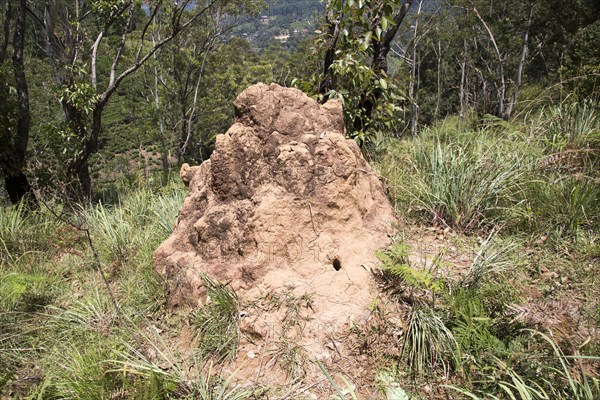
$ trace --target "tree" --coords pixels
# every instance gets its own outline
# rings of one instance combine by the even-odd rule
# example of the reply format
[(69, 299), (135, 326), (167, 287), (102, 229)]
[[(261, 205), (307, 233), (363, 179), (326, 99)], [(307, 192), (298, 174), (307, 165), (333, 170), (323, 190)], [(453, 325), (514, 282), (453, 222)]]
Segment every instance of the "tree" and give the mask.
[[(13, 40), (12, 66), (14, 79), (14, 91), (17, 99), (14, 103), (9, 99), (12, 95), (10, 88), (6, 94), (8, 82), (4, 81), (4, 106), (7, 110), (3, 110), (4, 120), (0, 129), (3, 129), (3, 141), (6, 145), (0, 165), (9, 197), (13, 205), (24, 200), (29, 208), (37, 208), (38, 204), (35, 195), (27, 177), (24, 172), (26, 165), (26, 156), (30, 130), (29, 92), (25, 73), (24, 58), (26, 22), (26, 0), (19, 0), (16, 6)], [(4, 64), (7, 53), (10, 30), (9, 24), (11, 11), (10, 2), (6, 2), (2, 45), (0, 49), (0, 64)]]
[[(225, 37), (249, 15), (255, 15), (264, 2), (255, 0), (218, 3), (164, 48), (157, 53), (152, 66), (152, 85), (148, 85), (153, 97), (157, 111), (164, 110), (158, 114), (158, 124), (161, 131), (161, 140), (164, 140), (165, 124), (175, 135), (177, 144), (174, 152), (178, 165), (188, 157), (197, 162), (201, 162), (208, 154), (212, 138), (198, 131), (206, 131), (206, 107), (218, 100), (205, 98), (204, 95), (215, 82), (211, 77), (206, 77), (208, 70), (225, 68), (222, 62), (212, 56), (225, 45)], [(159, 29), (152, 29), (153, 44), (161, 40), (162, 33)], [(163, 159), (163, 169), (165, 166), (166, 160)], [(156, 28), (161, 24), (155, 24)]]
[[(86, 201), (91, 200), (92, 184), (89, 167), (89, 158), (97, 151), (102, 130), (102, 115), (109, 101), (122, 82), (153, 57), (155, 53), (192, 25), (198, 19), (218, 4), (227, 3), (231, 0), (210, 0), (206, 3), (196, 4), (189, 0), (170, 2), (157, 0), (145, 2), (148, 12), (142, 12), (140, 0), (97, 0), (89, 2), (75, 1), (69, 4), (61, 4), (61, 0), (45, 0), (43, 10), (29, 10), (36, 21), (44, 41), (45, 52), (54, 70), (54, 81), (61, 90), (59, 99), (65, 119), (64, 138), (76, 144), (71, 150), (67, 168), (67, 175), (79, 184), (72, 188), (71, 195)], [(168, 21), (163, 38), (152, 43), (149, 33), (158, 15), (163, 15)], [(108, 61), (106, 68), (101, 65), (101, 61)]]
[[(388, 56), (393, 41), (414, 0), (404, 0), (399, 5), (393, 0), (332, 0), (326, 4), (325, 29), (326, 33), (321, 40), (325, 43), (323, 73), (319, 88), (323, 101), (337, 93), (343, 93), (347, 109), (352, 115), (350, 125), (353, 134), (363, 143), (365, 133), (370, 127), (375, 109), (381, 105), (379, 101), (390, 93), (388, 83)], [(344, 82), (349, 86), (344, 90)]]
[[(432, 19), (431, 30), (419, 51), (420, 70), (419, 89), (416, 94), (420, 102), (419, 113), (425, 122), (431, 122), (434, 117), (457, 112), (463, 117), (473, 111), (479, 115), (490, 114), (509, 120), (522, 109), (540, 103), (528, 101), (538, 97), (551, 98), (560, 94), (561, 88), (570, 93), (574, 90), (585, 96), (591, 95), (600, 82), (595, 54), (598, 31), (595, 27), (600, 16), (600, 3), (589, 0), (575, 0), (567, 6), (556, 0), (544, 2), (537, 0), (503, 1), (475, 0), (455, 0), (443, 3), (438, 18)], [(423, 20), (428, 20), (429, 11), (425, 10)]]

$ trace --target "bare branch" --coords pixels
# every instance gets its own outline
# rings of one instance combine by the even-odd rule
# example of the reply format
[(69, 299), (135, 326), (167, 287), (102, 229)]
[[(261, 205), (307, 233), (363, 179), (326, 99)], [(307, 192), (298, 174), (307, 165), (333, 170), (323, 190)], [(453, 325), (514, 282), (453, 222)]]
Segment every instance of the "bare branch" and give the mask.
[(127, 22), (124, 27), (121, 37), (120, 41), (119, 46), (116, 53), (110, 70), (109, 87), (113, 85), (115, 80), (116, 70), (124, 49), (126, 44), (126, 41), (128, 30), (131, 25), (133, 18), (133, 7), (130, 7)]
[(389, 47), (395, 36), (401, 24), (412, 4), (413, 0), (406, 0), (402, 5), (400, 9), (394, 18), (394, 24), (386, 33), (382, 42), (382, 48)]
[(499, 115), (504, 118), (504, 103), (506, 87), (505, 79), (504, 74), (504, 69), (503, 60), (493, 34), (491, 30), (487, 24), (481, 16), (475, 7), (473, 7), (473, 10), (480, 21), (486, 30), (489, 36), (492, 43), (498, 59), (499, 65), (499, 71), (501, 82), (499, 97)]
[(195, 21), (216, 3), (217, 0), (211, 0), (207, 5), (198, 11), (187, 21), (182, 25), (174, 28), (170, 35), (158, 42), (141, 58), (137, 58), (134, 64), (125, 70), (113, 80), (112, 79), (105, 91), (101, 95), (99, 101), (105, 103), (110, 97), (114, 91), (118, 86), (127, 76), (136, 71), (151, 57), (161, 48), (170, 42), (183, 30), (184, 30)]
[(92, 47), (91, 68), (91, 78), (92, 86), (95, 90), (97, 87), (97, 73), (96, 69), (97, 55), (98, 47), (103, 37), (104, 31), (100, 32), (94, 43)]

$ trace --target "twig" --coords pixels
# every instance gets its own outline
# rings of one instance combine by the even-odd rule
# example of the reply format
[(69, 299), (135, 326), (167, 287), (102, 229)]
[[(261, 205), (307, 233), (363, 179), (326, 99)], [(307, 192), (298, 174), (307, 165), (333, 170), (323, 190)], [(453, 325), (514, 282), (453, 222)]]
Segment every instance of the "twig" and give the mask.
[(85, 232), (87, 240), (94, 257), (95, 265), (96, 269), (101, 276), (115, 310), (122, 326), (125, 326), (123, 316), (120, 308), (115, 298), (107, 278), (102, 268), (100, 260), (97, 252), (92, 240), (89, 229), (88, 227), (81, 229)]
[[(306, 387), (301, 389), (300, 391), (293, 393), (296, 397), (297, 396), (318, 385), (324, 381), (326, 380), (326, 378), (322, 378), (316, 382)], [(293, 386), (291, 389), (282, 396), (275, 399), (276, 400), (284, 400), (290, 398), (288, 397), (295, 389)]]

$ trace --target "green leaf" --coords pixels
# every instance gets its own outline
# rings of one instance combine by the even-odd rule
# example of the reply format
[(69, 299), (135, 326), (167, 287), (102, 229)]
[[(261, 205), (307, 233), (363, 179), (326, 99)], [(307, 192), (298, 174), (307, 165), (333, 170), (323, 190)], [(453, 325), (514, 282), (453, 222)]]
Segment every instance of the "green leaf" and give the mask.
[(387, 90), (388, 86), (386, 80), (382, 78), (380, 78), (379, 81), (380, 86), (385, 90)]
[(386, 30), (388, 26), (388, 21), (386, 17), (383, 17), (381, 23), (381, 28), (384, 30)]
[(368, 49), (370, 44), (372, 34), (371, 32), (367, 32), (367, 33), (365, 36), (364, 40), (361, 45), (360, 47), (361, 51), (364, 51)]

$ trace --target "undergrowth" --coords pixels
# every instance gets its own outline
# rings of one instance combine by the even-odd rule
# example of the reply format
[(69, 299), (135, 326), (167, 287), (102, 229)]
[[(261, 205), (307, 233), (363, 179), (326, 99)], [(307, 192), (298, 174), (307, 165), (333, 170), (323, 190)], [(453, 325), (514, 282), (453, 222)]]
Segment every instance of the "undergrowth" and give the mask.
[[(161, 242), (170, 234), (183, 199), (183, 188), (171, 186), (158, 191), (143, 189), (121, 195), (115, 205), (99, 204), (91, 208), (63, 207), (45, 203), (41, 210), (28, 212), (19, 207), (0, 208), (0, 343), (0, 394), (14, 398), (65, 399), (164, 399), (168, 398), (237, 399), (249, 398), (256, 391), (233, 386), (229, 379), (221, 379), (220, 372), (205, 366), (203, 359), (192, 362), (194, 373), (173, 354), (157, 332), (158, 312), (164, 303), (162, 282), (153, 269), (152, 254)], [(89, 229), (92, 247), (86, 242), (85, 229)], [(94, 252), (99, 255), (100, 270), (95, 260)], [(111, 296), (117, 301), (118, 309), (114, 307)]]
[[(378, 165), (403, 225), (420, 224), (452, 236), (458, 253), (470, 254), (470, 263), (457, 272), (444, 250), (420, 263), (414, 261), (415, 249), (403, 240), (378, 253), (381, 264), (375, 280), (394, 306), (391, 311), (375, 305), (371, 311), (377, 321), (363, 329), (358, 324), (349, 330), (358, 338), (359, 348), (374, 387), (371, 393), (398, 398), (545, 399), (600, 399), (598, 368), (600, 312), (596, 289), (600, 254), (599, 126), (597, 105), (586, 102), (574, 103), (568, 102), (544, 109), (520, 123), (485, 117), (463, 130), (452, 117), (414, 137), (393, 141)], [(264, 399), (269, 389), (236, 384), (235, 372), (225, 372), (224, 365), (237, 356), (240, 337), (238, 297), (228, 286), (203, 275), (208, 300), (189, 315), (166, 315), (163, 283), (152, 267), (153, 250), (171, 233), (185, 190), (173, 184), (157, 191), (143, 188), (109, 196), (115, 201), (82, 209), (50, 200), (33, 213), (18, 207), (0, 208), (0, 397), (51, 399)], [(279, 340), (272, 355), (287, 372), (293, 394), (306, 377), (312, 361), (296, 342)], [(319, 363), (324, 386), (329, 385), (337, 398), (361, 398), (363, 388)], [(286, 301), (284, 331), (304, 322), (303, 310), (319, 304), (311, 297), (281, 299), (273, 296), (273, 308)], [(187, 321), (196, 335), (192, 354), (180, 354), (174, 343)]]
[(439, 382), (439, 396), (462, 396), (473, 399), (594, 399), (600, 396), (598, 375), (600, 339), (596, 334), (598, 327), (598, 298), (594, 295), (581, 297), (579, 293), (596, 292), (600, 233), (600, 182), (598, 172), (600, 114), (595, 103), (568, 101), (529, 115), (523, 124), (486, 117), (466, 130), (457, 128), (457, 119), (451, 119), (430, 128), (417, 137), (398, 140), (378, 163), (398, 212), (405, 223), (422, 223), (466, 239), (461, 243), (474, 243), (467, 238), (476, 238), (479, 245), (472, 252), (470, 265), (455, 276), (439, 274), (439, 259), (422, 266), (410, 262), (413, 251), (404, 241), (379, 254), (385, 284), (381, 285), (397, 301), (411, 306), (403, 342), (403, 358), (395, 360), (395, 370), (410, 369), (411, 375), (396, 373), (406, 387), (415, 387), (414, 394), (422, 393), (413, 382)]
[(203, 273), (201, 277), (206, 288), (206, 304), (194, 312), (190, 321), (198, 336), (199, 350), (202, 357), (210, 355), (214, 356), (218, 361), (223, 361), (231, 359), (235, 356), (239, 339), (239, 322), (238, 299), (234, 292), (221, 283), (214, 280)]

